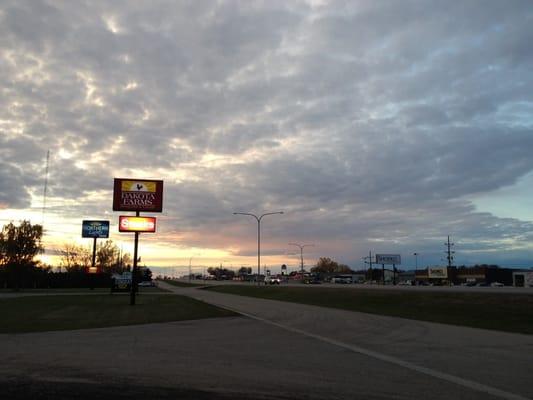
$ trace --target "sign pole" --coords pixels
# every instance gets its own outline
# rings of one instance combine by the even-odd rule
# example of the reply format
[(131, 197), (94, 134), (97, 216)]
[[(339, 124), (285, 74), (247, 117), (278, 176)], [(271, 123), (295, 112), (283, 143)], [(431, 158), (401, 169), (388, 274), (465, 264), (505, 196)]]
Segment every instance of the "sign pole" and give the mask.
[[(135, 232), (134, 247), (134, 257), (132, 269), (131, 274), (131, 284), (130, 301), (130, 305), (135, 305), (135, 300), (136, 278), (137, 263), (138, 255), (138, 250), (139, 232)], [(138, 217), (140, 216), (140, 212), (136, 210), (136, 216)]]
[(96, 252), (97, 237), (94, 237), (93, 240), (93, 251), (92, 256), (91, 271), (89, 281), (90, 279), (90, 289), (93, 290), (94, 290), (94, 279), (93, 275), (95, 270)]
[(385, 285), (385, 271), (384, 264), (382, 264), (382, 285)]

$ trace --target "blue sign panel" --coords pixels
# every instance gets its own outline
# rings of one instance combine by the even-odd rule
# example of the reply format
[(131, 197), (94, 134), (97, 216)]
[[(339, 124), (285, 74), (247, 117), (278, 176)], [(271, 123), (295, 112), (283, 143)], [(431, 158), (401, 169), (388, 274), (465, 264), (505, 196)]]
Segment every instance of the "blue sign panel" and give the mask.
[(83, 220), (82, 227), (82, 238), (109, 238), (109, 221), (99, 221)]

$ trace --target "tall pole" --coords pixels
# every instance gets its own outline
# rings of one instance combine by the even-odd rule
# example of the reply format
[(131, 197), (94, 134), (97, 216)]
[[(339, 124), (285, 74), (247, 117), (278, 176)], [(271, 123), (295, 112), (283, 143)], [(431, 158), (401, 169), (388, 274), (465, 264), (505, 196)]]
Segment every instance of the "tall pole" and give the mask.
[(191, 268), (192, 258), (194, 257), (190, 257), (189, 262), (189, 284), (191, 281)]
[(235, 212), (232, 214), (237, 215), (246, 215), (254, 217), (257, 221), (258, 225), (258, 236), (257, 234), (258, 242), (258, 252), (257, 277), (257, 281), (258, 287), (260, 284), (259, 280), (260, 272), (260, 225), (262, 218), (268, 215), (283, 214), (283, 210), (279, 212), (265, 213), (260, 216), (250, 213)]
[[(373, 265), (372, 258), (372, 254), (370, 250), (369, 252), (369, 256), (363, 258), (365, 264), (369, 264), (369, 268), (370, 282), (372, 283), (373, 274), (372, 273), (372, 263)], [(365, 260), (369, 259), (368, 260), (368, 261)]]
[(306, 247), (314, 247), (314, 244), (305, 244), (291, 243), (287, 243), (290, 245), (295, 246), (300, 248), (300, 259), (301, 257), (300, 269), (302, 277), (302, 281), (304, 280), (304, 276), (303, 278), (304, 272), (304, 268), (303, 249)]
[[(257, 281), (258, 287), (260, 284), (259, 280), (260, 274), (260, 224), (262, 216), (259, 218), (257, 218), (258, 226), (258, 232), (257, 236), (258, 240), (258, 264)], [(266, 271), (265, 273), (265, 284), (266, 282)]]
[(93, 249), (91, 266), (90, 277), (89, 276), (90, 284), (90, 289), (93, 290), (94, 290), (94, 277), (95, 269), (94, 271), (95, 266), (96, 254), (96, 249), (97, 239), (95, 236), (93, 239)]
[[(134, 256), (133, 265), (131, 273), (131, 282), (130, 301), (130, 305), (135, 305), (136, 278), (137, 263), (138, 257), (138, 250), (139, 232), (135, 232), (134, 247)], [(136, 210), (136, 216), (138, 217), (140, 216), (140, 212)]]

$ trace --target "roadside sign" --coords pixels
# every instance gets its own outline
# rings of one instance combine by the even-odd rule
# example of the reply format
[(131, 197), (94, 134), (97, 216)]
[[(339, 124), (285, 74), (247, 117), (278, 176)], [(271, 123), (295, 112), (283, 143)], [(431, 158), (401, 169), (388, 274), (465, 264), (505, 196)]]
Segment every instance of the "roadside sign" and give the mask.
[(376, 264), (401, 265), (401, 256), (398, 254), (376, 254)]
[(113, 211), (127, 211), (162, 212), (163, 196), (163, 180), (132, 179), (114, 178)]
[(429, 267), (428, 270), (428, 278), (447, 278), (448, 276), (448, 271), (447, 267)]
[(119, 232), (139, 232), (154, 233), (156, 230), (156, 217), (119, 216)]
[(109, 238), (109, 221), (101, 220), (82, 220), (82, 238)]

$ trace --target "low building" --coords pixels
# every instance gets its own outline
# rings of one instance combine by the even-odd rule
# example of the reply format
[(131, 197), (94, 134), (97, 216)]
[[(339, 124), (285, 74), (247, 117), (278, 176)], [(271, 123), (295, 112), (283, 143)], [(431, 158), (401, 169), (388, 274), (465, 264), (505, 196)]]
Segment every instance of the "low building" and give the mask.
[(513, 286), (518, 287), (533, 287), (533, 271), (531, 270), (523, 270), (521, 271), (516, 271), (512, 273), (512, 276)]

